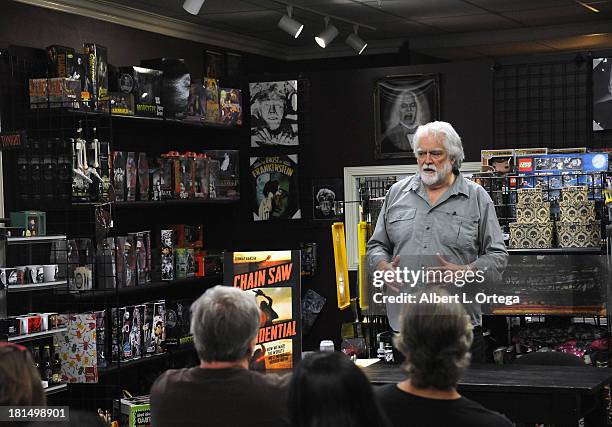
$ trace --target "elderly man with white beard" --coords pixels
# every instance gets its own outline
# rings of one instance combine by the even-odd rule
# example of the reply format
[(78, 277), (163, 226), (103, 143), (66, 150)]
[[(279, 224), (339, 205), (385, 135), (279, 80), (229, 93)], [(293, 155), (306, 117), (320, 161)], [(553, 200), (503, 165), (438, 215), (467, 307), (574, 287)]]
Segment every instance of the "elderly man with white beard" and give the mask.
[[(375, 230), (367, 245), (367, 261), (371, 273), (377, 273), (409, 269), (414, 271), (452, 273), (453, 277), (482, 277), (481, 281), (476, 280), (461, 287), (455, 282), (442, 282), (439, 276), (427, 274), (428, 281), (421, 275), (419, 283), (408, 284), (398, 280), (387, 280), (386, 294), (419, 293), (426, 291), (424, 287), (432, 284), (430, 277), (436, 278), (435, 285), (445, 285), (449, 293), (463, 294), (458, 300), (463, 302), (474, 329), (474, 341), (471, 349), (473, 362), (484, 362), (485, 348), (482, 332), (482, 314), (480, 305), (466, 296), (478, 291), (477, 286), (486, 285), (499, 278), (506, 265), (508, 255), (493, 203), (487, 192), (479, 185), (464, 178), (459, 172), (464, 156), (461, 138), (449, 123), (437, 121), (420, 126), (414, 136), (414, 151), (418, 164), (418, 173), (393, 185), (387, 193)], [(399, 314), (403, 304), (386, 301), (387, 314), (391, 328), (396, 332), (399, 328)]]

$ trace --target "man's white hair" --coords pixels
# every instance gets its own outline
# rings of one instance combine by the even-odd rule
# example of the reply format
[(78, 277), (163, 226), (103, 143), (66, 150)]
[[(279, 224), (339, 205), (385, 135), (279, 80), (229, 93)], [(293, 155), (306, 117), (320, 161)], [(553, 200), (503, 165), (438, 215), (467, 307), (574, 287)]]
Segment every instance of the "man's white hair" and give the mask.
[(450, 123), (439, 121), (435, 121), (419, 126), (416, 131), (413, 138), (414, 144), (413, 150), (416, 156), (418, 151), (421, 138), (427, 135), (432, 135), (435, 137), (440, 134), (444, 135), (443, 142), (451, 160), (454, 160), (454, 169), (459, 170), (465, 157), (462, 144), (461, 138)]

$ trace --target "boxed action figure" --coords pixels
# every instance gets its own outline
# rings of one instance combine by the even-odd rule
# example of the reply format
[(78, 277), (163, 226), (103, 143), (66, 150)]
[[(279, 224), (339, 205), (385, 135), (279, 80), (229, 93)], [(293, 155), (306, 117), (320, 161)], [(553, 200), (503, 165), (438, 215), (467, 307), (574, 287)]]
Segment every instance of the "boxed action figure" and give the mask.
[(190, 332), (190, 312), (191, 300), (180, 299), (182, 300), (168, 301), (166, 305), (166, 347), (177, 347), (189, 344), (193, 342), (193, 338)]
[(194, 167), (195, 171), (194, 178), (194, 197), (199, 198), (208, 198), (209, 194), (209, 170), (208, 159), (203, 155), (197, 154), (194, 160)]
[(99, 111), (109, 112), (108, 99), (109, 86), (108, 77), (108, 70), (107, 49), (103, 46), (93, 43), (84, 43), (84, 52), (87, 57), (87, 77), (92, 83), (95, 108)]
[(165, 350), (164, 346), (166, 338), (165, 323), (166, 316), (165, 309), (165, 300), (160, 300), (155, 302), (153, 308), (153, 324), (152, 341), (155, 347), (155, 354), (159, 354), (164, 352)]
[(72, 77), (75, 70), (75, 49), (68, 47), (57, 45), (53, 45), (46, 48), (49, 59), (52, 65), (51, 70), (51, 77), (60, 77), (58, 78)]
[(127, 252), (126, 264), (125, 268), (126, 274), (126, 286), (129, 287), (136, 286), (137, 280), (137, 266), (136, 243), (136, 235), (133, 233), (129, 233), (126, 239), (125, 248)]
[[(211, 188), (214, 183), (214, 188), (215, 198), (240, 199), (239, 182), (239, 165), (238, 150), (208, 150), (204, 152), (210, 160), (210, 180)], [(211, 198), (213, 198), (211, 189)]]
[(70, 78), (50, 78), (48, 81), (47, 88), (49, 103), (49, 107), (65, 107), (78, 109), (80, 108), (81, 92), (81, 83), (79, 80)]
[(206, 113), (205, 122), (215, 124), (220, 122), (219, 94), (218, 80), (213, 78), (206, 78)]
[(174, 254), (175, 252), (175, 258), (176, 268), (175, 273), (177, 279), (185, 278), (187, 277), (188, 263), (188, 259), (187, 248), (179, 248), (181, 247), (175, 249)]
[(161, 240), (160, 244), (161, 248), (161, 280), (174, 280), (175, 276), (174, 269), (175, 271), (174, 244), (174, 231), (166, 229), (167, 230), (161, 230)]
[(137, 167), (137, 158), (135, 152), (127, 152), (126, 171), (126, 201), (136, 201), (137, 181), (138, 170)]
[(115, 201), (125, 201), (125, 191), (126, 161), (127, 153), (119, 151), (113, 151), (112, 154), (113, 180), (113, 184), (115, 197)]
[(182, 119), (185, 117), (191, 82), (190, 74), (185, 64), (183, 59), (163, 58), (142, 60), (141, 65), (148, 68), (163, 71), (162, 86), (162, 98), (165, 117), (172, 119)]
[(149, 167), (147, 156), (147, 153), (141, 152), (138, 156), (138, 188), (139, 200), (144, 201), (149, 200), (150, 190)]
[(117, 92), (109, 92), (111, 114), (115, 115), (119, 115), (134, 116), (134, 98), (133, 94), (129, 93)]
[(146, 117), (163, 117), (162, 92), (162, 71), (134, 66), (120, 68), (119, 87), (121, 92), (133, 94), (135, 102), (135, 115)]
[(201, 224), (196, 225), (179, 224), (171, 226), (175, 233), (176, 247), (192, 248), (201, 248), (203, 245), (203, 228)]
[(119, 356), (121, 361), (125, 361), (130, 360), (133, 358), (132, 348), (130, 344), (130, 335), (132, 328), (132, 317), (133, 307), (120, 307), (119, 310), (119, 318), (121, 323), (120, 330), (120, 339), (119, 343), (120, 347), (120, 351)]
[(48, 108), (48, 93), (47, 89), (48, 81), (47, 79), (29, 79), (29, 86), (30, 108), (34, 109), (37, 108)]

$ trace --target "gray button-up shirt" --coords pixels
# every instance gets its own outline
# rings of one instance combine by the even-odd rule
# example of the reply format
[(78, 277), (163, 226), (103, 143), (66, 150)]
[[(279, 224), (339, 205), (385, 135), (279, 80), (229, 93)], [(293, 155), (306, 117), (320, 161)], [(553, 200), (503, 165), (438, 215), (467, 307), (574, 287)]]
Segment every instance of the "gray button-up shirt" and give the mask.
[[(432, 206), (418, 174), (395, 183), (387, 194), (373, 234), (367, 245), (367, 262), (371, 272), (382, 259), (389, 262), (399, 254), (400, 266), (415, 269), (438, 265), (435, 254), (440, 253), (446, 261), (463, 265), (472, 264), (473, 268), (485, 271), (486, 282), (499, 279), (506, 264), (508, 255), (493, 203), (487, 192), (481, 186), (458, 175), (450, 188)], [(481, 305), (475, 302), (465, 305), (474, 326), (481, 324)], [(399, 304), (387, 304), (387, 311), (391, 327), (396, 331), (399, 326)], [(474, 291), (473, 284), (460, 289), (451, 285), (446, 288), (452, 293)]]

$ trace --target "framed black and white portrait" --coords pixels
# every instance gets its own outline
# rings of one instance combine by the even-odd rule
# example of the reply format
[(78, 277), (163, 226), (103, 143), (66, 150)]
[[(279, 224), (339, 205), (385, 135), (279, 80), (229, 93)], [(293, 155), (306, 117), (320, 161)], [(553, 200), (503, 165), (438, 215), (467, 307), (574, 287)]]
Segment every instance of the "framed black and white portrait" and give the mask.
[(387, 77), (376, 82), (374, 93), (375, 103), (375, 159), (414, 157), (413, 148), (413, 137), (419, 125), (434, 121), (439, 119), (439, 87), (437, 75), (419, 75), (415, 76), (407, 76)]
[(340, 179), (314, 179), (312, 185), (313, 207), (313, 220), (325, 220), (342, 221), (344, 217), (343, 212), (344, 205), (343, 190), (343, 181)]
[(249, 83), (251, 115), (251, 147), (274, 146), (299, 146), (298, 129), (298, 102), (297, 79), (287, 81)]
[(592, 62), (593, 68), (592, 74), (593, 88), (593, 131), (607, 130), (612, 129), (612, 58), (593, 58)]

